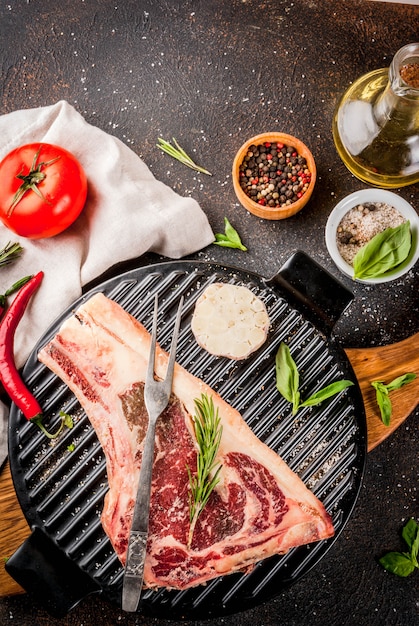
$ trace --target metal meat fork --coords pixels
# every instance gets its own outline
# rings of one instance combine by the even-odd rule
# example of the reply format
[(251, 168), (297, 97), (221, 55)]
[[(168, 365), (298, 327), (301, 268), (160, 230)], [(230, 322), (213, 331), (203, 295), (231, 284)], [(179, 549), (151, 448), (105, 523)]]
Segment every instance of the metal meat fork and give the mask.
[(149, 417), (142, 458), (137, 495), (130, 533), (123, 581), (122, 610), (129, 612), (137, 611), (141, 593), (143, 581), (149, 521), (151, 483), (153, 462), (154, 458), (155, 432), (157, 420), (168, 404), (171, 394), (175, 360), (175, 356), (182, 311), (183, 297), (181, 297), (177, 312), (165, 380), (156, 380), (154, 374), (156, 345), (158, 298), (156, 294), (155, 299), (150, 351), (144, 391), (145, 404)]

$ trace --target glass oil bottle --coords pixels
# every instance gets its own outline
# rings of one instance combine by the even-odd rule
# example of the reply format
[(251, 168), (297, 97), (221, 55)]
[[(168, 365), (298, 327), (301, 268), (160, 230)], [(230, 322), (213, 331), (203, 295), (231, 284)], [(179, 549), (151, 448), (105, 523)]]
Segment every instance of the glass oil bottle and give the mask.
[(373, 71), (357, 79), (343, 96), (337, 107), (333, 121), (333, 134), (335, 145), (339, 155), (349, 170), (359, 179), (374, 186), (385, 188), (400, 187), (419, 182), (419, 43), (412, 43), (401, 48), (394, 57), (390, 67)]

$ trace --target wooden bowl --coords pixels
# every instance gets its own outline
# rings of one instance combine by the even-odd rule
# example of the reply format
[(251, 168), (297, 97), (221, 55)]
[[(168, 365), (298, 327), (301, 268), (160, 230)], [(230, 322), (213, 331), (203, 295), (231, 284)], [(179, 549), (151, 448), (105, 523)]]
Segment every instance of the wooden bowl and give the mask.
[[(243, 144), (237, 153), (233, 161), (232, 176), (234, 189), (239, 202), (249, 211), (253, 214), (264, 219), (273, 220), (278, 220), (287, 218), (297, 213), (306, 205), (312, 194), (316, 179), (316, 165), (312, 154), (305, 144), (295, 137), (287, 134), (271, 132), (258, 135), (251, 138)], [(309, 186), (303, 195), (296, 201), (288, 205), (281, 207), (270, 207), (264, 206), (253, 200), (244, 192), (240, 185), (239, 176), (239, 169), (245, 157), (248, 150), (251, 145), (260, 145), (266, 142), (279, 142), (294, 147), (298, 153), (306, 159), (308, 168), (311, 174), (311, 180)]]

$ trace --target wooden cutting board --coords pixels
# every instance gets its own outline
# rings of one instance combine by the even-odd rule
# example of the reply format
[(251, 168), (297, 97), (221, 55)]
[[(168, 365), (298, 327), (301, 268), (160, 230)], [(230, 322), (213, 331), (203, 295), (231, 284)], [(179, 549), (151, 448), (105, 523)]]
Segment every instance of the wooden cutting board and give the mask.
[[(391, 434), (409, 415), (418, 406), (419, 394), (419, 332), (412, 337), (393, 345), (376, 348), (345, 349), (359, 383), (366, 411), (368, 438), (368, 452), (373, 449)], [(22, 513), (16, 497), (8, 462), (0, 473), (0, 555), (2, 563), (19, 547), (30, 534), (30, 529)], [(407, 372), (411, 372), (417, 375), (416, 379), (401, 389), (390, 393), (393, 409), (390, 426), (386, 427), (382, 422), (375, 398), (375, 392), (370, 383), (374, 380), (380, 380), (386, 383)], [(0, 569), (0, 597), (21, 593), (23, 589), (9, 576), (2, 565)]]
[[(374, 448), (395, 431), (398, 426), (403, 422), (416, 407), (419, 401), (419, 333), (402, 341), (388, 346), (373, 348), (346, 349), (345, 351), (351, 363), (360, 386), (366, 412), (368, 436), (368, 452)], [(397, 377), (407, 373), (416, 373), (416, 378), (401, 389), (391, 392), (392, 412), (390, 426), (386, 427), (381, 420), (375, 396), (375, 390), (371, 385), (371, 381), (380, 380), (387, 384)]]

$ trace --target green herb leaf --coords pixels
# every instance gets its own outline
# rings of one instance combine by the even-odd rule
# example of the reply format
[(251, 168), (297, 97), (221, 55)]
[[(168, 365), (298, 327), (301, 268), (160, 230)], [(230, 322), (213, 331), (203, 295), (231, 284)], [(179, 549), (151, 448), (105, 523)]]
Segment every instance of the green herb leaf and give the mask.
[(300, 394), (298, 390), (299, 386), (299, 373), (296, 364), (291, 355), (289, 347), (282, 341), (276, 355), (276, 386), (278, 390), (285, 399), (293, 405), (292, 411), (293, 415), (297, 412), (300, 402)]
[(346, 388), (353, 385), (352, 381), (346, 380), (336, 381), (317, 391), (304, 401), (300, 403), (299, 380), (299, 373), (296, 364), (291, 355), (289, 347), (282, 341), (276, 355), (276, 386), (278, 390), (285, 399), (292, 403), (292, 414), (295, 415), (299, 408), (318, 405), (328, 398), (333, 396), (342, 391)]
[(361, 248), (355, 256), (353, 261), (354, 277), (360, 279), (381, 277), (390, 270), (395, 268), (406, 259), (410, 252), (412, 239), (410, 228), (410, 222), (407, 221), (394, 228), (388, 228), (374, 236), (366, 245)]
[(17, 281), (8, 288), (4, 293), (5, 294), (0, 294), (0, 315), (1, 313), (1, 309), (5, 310), (7, 303), (7, 298), (11, 295), (18, 291), (28, 281), (33, 277), (30, 275), (22, 278)]
[(405, 577), (411, 574), (415, 568), (419, 568), (418, 560), (417, 559), (419, 548), (419, 526), (414, 519), (410, 519), (403, 528), (402, 532), (402, 536), (409, 549), (409, 552), (389, 552), (379, 559), (380, 564), (388, 571), (401, 577)]
[(414, 373), (407, 373), (405, 374), (400, 376), (396, 378), (387, 385), (386, 385), (388, 392), (398, 389), (411, 382), (416, 378), (416, 374)]
[(413, 543), (411, 547), (411, 559), (415, 566), (415, 567), (419, 568), (418, 558), (419, 548), (419, 529), (416, 534), (416, 536)]
[(374, 388), (376, 392), (376, 398), (377, 404), (380, 410), (381, 418), (385, 426), (389, 426), (390, 424), (392, 412), (392, 404), (389, 396), (389, 392), (399, 389), (412, 381), (416, 378), (416, 374), (412, 373), (407, 373), (396, 378), (388, 384), (386, 384), (382, 381), (372, 381), (371, 384)]
[(8, 242), (0, 251), (0, 267), (11, 263), (17, 259), (22, 253), (23, 249), (19, 243), (14, 243)]
[(402, 532), (402, 536), (404, 540), (408, 546), (410, 550), (410, 558), (415, 567), (419, 567), (418, 561), (419, 543), (419, 525), (411, 518), (404, 527)]
[(205, 506), (213, 490), (219, 481), (219, 475), (222, 465), (215, 462), (216, 457), (220, 444), (222, 432), (221, 422), (218, 411), (214, 406), (213, 399), (202, 393), (201, 399), (195, 399), (196, 414), (193, 419), (194, 429), (198, 448), (196, 473), (192, 473), (191, 469), (187, 466), (190, 487), (189, 500), (190, 524), (188, 539), (188, 548), (192, 543), (193, 535), (197, 520)]
[(157, 147), (169, 155), (188, 167), (194, 170), (207, 175), (212, 176), (210, 172), (204, 168), (196, 164), (192, 159), (181, 147), (178, 143), (174, 137), (173, 140), (173, 145), (169, 142), (159, 137)]
[(396, 552), (390, 552), (385, 555), (379, 559), (380, 564), (388, 571), (400, 577), (406, 577), (414, 571), (415, 567), (408, 555), (404, 553)]
[(370, 384), (375, 388), (376, 394), (376, 401), (380, 410), (381, 418), (385, 426), (389, 426), (391, 418), (392, 410), (392, 404), (390, 399), (388, 395), (388, 391), (386, 385), (380, 381), (374, 381)]
[(214, 245), (218, 245), (224, 247), (234, 248), (239, 249), (243, 251), (247, 251), (247, 247), (242, 244), (241, 239), (237, 231), (233, 227), (229, 221), (227, 217), (224, 217), (225, 229), (225, 234), (221, 234), (219, 233), (215, 234), (215, 240)]
[(326, 399), (331, 397), (342, 391), (346, 388), (355, 384), (349, 380), (340, 380), (342, 381), (337, 381), (321, 389), (315, 393), (306, 400), (300, 404), (300, 407), (311, 406), (318, 405)]

